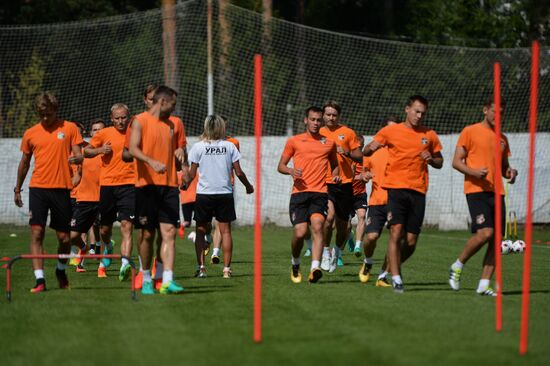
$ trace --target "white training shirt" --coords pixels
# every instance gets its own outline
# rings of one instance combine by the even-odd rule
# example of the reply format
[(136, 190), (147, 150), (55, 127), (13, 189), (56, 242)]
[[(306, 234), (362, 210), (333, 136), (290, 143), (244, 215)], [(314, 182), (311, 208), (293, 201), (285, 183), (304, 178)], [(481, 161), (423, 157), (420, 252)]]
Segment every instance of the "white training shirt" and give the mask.
[(240, 154), (235, 145), (231, 142), (224, 140), (218, 140), (214, 141), (201, 141), (193, 145), (189, 153), (188, 162), (198, 164), (199, 177), (196, 194), (229, 194), (233, 193), (233, 188), (231, 181), (232, 164), (240, 159)]

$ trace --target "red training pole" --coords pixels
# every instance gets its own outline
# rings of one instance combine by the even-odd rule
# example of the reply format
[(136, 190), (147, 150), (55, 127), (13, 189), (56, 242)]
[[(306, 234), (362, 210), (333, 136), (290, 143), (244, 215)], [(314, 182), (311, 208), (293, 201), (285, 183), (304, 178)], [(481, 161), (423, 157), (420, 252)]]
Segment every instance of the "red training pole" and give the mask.
[(535, 150), (535, 140), (537, 116), (538, 96), (539, 58), (539, 45), (537, 41), (534, 41), (532, 47), (531, 81), (530, 90), (530, 107), (529, 130), (529, 138), (530, 142), (529, 151), (529, 156), (527, 206), (525, 229), (525, 243), (523, 277), (522, 310), (521, 317), (520, 342), (520, 355), (526, 355), (528, 346), (528, 328), (529, 312), (530, 290), (531, 252), (532, 244), (532, 217), (534, 188)]
[(261, 153), (262, 131), (262, 55), (256, 54), (254, 58), (254, 112), (255, 134), (256, 147), (255, 186), (255, 232), (254, 241), (255, 245), (254, 256), (254, 340), (257, 344), (262, 341), (262, 299), (261, 295), (262, 289), (262, 235), (261, 212)]
[(494, 239), (496, 289), (497, 293), (495, 314), (496, 318), (496, 331), (499, 332), (502, 330), (502, 263), (501, 252), (502, 230), (502, 203), (501, 199), (502, 183), (502, 162), (501, 139), (501, 71), (499, 63), (494, 63), (494, 96), (495, 118), (495, 163), (496, 167), (495, 172), (495, 230)]

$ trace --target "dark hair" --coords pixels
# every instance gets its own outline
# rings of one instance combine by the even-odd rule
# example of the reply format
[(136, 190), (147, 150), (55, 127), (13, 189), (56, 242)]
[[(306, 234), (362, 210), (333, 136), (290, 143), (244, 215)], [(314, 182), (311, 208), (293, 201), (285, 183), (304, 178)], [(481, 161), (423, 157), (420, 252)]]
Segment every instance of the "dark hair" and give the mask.
[(177, 92), (173, 89), (167, 86), (163, 85), (162, 85), (157, 88), (153, 97), (153, 103), (156, 103), (155, 104), (162, 98), (174, 97), (177, 96)]
[(40, 113), (50, 109), (57, 111), (59, 106), (57, 99), (53, 93), (47, 91), (41, 93), (35, 98), (35, 102), (34, 106), (37, 113), (41, 114)]
[(325, 103), (322, 108), (323, 114), (327, 107), (330, 107), (336, 110), (340, 116), (342, 110), (341, 106), (335, 101), (329, 101)]
[(389, 122), (396, 122), (396, 124), (399, 120), (399, 118), (395, 115), (389, 115), (385, 117), (382, 122), (381, 125), (383, 127), (387, 126)]
[(319, 113), (323, 114), (323, 109), (317, 106), (309, 106), (305, 111), (305, 115), (306, 119), (308, 117), (310, 112)]
[[(483, 103), (483, 107), (485, 107), (490, 108), (494, 103), (494, 98), (495, 97), (491, 96), (485, 99)], [(506, 107), (506, 102), (502, 97), (501, 100), (501, 107)]]
[(159, 84), (154, 82), (149, 82), (146, 87), (144, 92), (143, 97), (146, 98), (149, 93), (157, 90), (159, 86)]
[(92, 130), (92, 126), (95, 124), (102, 123), (105, 127), (106, 125), (106, 124), (104, 120), (100, 118), (99, 118), (92, 120), (89, 124), (89, 128), (90, 132)]
[(428, 107), (428, 100), (424, 97), (420, 95), (413, 95), (408, 98), (407, 103), (406, 105), (409, 107), (413, 105), (414, 103), (418, 101), (419, 102), (425, 106)]
[(86, 131), (84, 125), (82, 123), (78, 122), (73, 122), (77, 127), (78, 128), (79, 128), (82, 135), (84, 135)]

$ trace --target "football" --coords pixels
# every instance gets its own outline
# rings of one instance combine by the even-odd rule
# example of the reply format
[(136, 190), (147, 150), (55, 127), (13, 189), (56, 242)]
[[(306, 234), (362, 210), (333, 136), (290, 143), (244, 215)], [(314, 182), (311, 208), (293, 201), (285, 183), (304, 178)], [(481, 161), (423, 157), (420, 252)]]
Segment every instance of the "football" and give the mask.
[(525, 242), (521, 240), (517, 240), (513, 242), (512, 247), (512, 251), (515, 253), (521, 253), (524, 251), (525, 247)]
[(187, 239), (194, 243), (195, 241), (196, 235), (195, 231), (193, 231), (188, 235)]
[(513, 248), (513, 242), (510, 240), (503, 240), (501, 243), (501, 250), (503, 255), (509, 254), (509, 253), (513, 252), (512, 246)]

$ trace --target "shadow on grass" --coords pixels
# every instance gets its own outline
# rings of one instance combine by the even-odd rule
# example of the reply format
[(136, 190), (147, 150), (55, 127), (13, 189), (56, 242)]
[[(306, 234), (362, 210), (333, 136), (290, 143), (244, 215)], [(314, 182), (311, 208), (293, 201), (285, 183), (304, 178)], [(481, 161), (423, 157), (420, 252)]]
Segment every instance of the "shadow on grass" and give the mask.
[[(515, 296), (522, 295), (524, 291), (518, 290), (515, 291), (503, 291), (503, 295), (508, 296)], [(550, 293), (550, 290), (532, 290), (531, 289), (530, 294), (540, 294), (538, 293), (546, 294)]]

